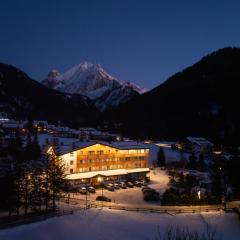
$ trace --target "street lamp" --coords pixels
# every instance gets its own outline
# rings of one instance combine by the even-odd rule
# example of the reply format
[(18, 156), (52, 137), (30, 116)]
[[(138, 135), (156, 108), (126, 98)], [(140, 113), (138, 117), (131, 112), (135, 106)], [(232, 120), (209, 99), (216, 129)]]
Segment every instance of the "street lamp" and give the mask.
[(198, 196), (199, 201), (201, 198), (201, 192), (200, 190), (197, 192)]
[(201, 211), (201, 200), (200, 202), (201, 198), (201, 191), (199, 189), (197, 193), (198, 197), (200, 206), (200, 213)]
[(103, 196), (103, 182), (102, 184), (103, 180), (102, 177), (99, 176), (97, 179), (100, 184), (101, 184), (102, 190), (102, 198)]
[(102, 177), (99, 176), (97, 179), (97, 181), (101, 184), (102, 192), (102, 209), (103, 207), (103, 181)]

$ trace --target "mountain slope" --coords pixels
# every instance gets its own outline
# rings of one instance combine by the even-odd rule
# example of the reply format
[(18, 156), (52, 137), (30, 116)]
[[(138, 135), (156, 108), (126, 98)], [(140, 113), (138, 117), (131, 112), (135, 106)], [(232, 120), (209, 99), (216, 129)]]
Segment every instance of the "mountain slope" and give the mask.
[(96, 65), (88, 62), (84, 62), (75, 66), (66, 72), (61, 74), (56, 70), (52, 70), (48, 75), (47, 79), (43, 80), (42, 83), (47, 87), (67, 93), (78, 93), (84, 95), (88, 97), (95, 102), (95, 105), (102, 111), (109, 109), (127, 101), (144, 92), (145, 91), (132, 83), (117, 80), (117, 79), (109, 75), (100, 65)]
[(188, 135), (205, 136), (215, 141), (219, 142), (234, 143), (239, 142), (240, 136), (240, 113), (239, 109), (240, 95), (239, 93), (240, 89), (240, 48), (225, 48), (204, 57), (201, 61), (169, 78), (167, 81), (156, 88), (137, 98), (132, 100), (105, 114), (104, 122), (109, 124), (115, 130), (123, 132), (127, 135), (141, 138), (166, 139), (178, 139)]
[(73, 123), (83, 123), (98, 115), (98, 112), (91, 101), (87, 97), (75, 94), (66, 94), (50, 89), (35, 81), (29, 78), (25, 73), (14, 67), (6, 64), (0, 63), (0, 111), (8, 112), (19, 118), (25, 118), (31, 117), (37, 119), (45, 119), (54, 121), (61, 120)]

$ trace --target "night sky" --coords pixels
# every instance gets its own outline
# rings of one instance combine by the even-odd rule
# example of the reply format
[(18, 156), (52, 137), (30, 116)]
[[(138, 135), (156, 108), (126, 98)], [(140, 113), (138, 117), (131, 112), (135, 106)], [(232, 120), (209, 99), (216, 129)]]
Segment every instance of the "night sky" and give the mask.
[(85, 60), (100, 64), (112, 75), (120, 79), (132, 81), (145, 88), (151, 88), (158, 85), (176, 72), (196, 62), (203, 56), (217, 49), (228, 46), (239, 46), (240, 40), (240, 1), (202, 0), (197, 1), (191, 0), (187, 1), (181, 0), (172, 1), (150, 0), (52, 0), (9, 0), (0, 2), (0, 62), (12, 64), (22, 69), (32, 78), (38, 80), (44, 79), (50, 70), (54, 68), (62, 72)]

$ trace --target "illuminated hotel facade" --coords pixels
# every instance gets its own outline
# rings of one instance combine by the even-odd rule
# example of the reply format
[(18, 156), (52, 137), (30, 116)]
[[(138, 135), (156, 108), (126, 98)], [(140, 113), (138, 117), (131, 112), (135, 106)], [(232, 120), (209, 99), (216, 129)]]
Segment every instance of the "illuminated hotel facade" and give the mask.
[(105, 181), (117, 180), (140, 179), (148, 177), (149, 170), (148, 166), (149, 150), (146, 145), (133, 142), (115, 142), (111, 143), (95, 142), (88, 142), (84, 143), (80, 142), (70, 146), (72, 147), (66, 146), (60, 147), (60, 157), (64, 163), (65, 171), (67, 175), (67, 179), (77, 182), (81, 182), (96, 183), (100, 176)]

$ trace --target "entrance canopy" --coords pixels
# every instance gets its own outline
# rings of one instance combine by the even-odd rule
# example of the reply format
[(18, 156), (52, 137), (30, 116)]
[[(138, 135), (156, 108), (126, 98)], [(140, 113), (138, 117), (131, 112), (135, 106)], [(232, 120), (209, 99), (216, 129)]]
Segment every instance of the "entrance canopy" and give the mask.
[(136, 168), (134, 169), (120, 169), (112, 170), (100, 171), (96, 171), (80, 173), (71, 174), (66, 176), (66, 179), (69, 180), (85, 179), (89, 179), (99, 175), (107, 177), (113, 176), (117, 176), (126, 175), (132, 173), (150, 172), (149, 168)]

